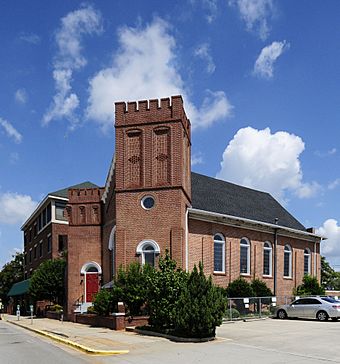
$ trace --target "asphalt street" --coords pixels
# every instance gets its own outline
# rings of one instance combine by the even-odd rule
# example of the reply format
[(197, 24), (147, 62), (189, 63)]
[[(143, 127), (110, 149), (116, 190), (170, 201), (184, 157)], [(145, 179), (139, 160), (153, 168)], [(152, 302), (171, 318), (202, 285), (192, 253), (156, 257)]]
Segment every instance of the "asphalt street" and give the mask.
[(49, 341), (40, 338), (24, 329), (18, 328), (2, 321), (0, 321), (0, 364), (44, 364), (48, 363), (59, 364), (65, 364), (69, 363), (76, 364), (82, 364), (91, 362), (81, 357), (83, 355), (78, 352), (60, 348)]

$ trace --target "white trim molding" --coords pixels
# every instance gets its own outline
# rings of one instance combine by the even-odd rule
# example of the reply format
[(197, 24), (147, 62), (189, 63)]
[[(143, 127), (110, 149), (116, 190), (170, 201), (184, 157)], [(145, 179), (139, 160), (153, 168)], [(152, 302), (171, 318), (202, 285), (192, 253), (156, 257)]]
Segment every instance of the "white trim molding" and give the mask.
[(153, 247), (155, 254), (160, 254), (160, 248), (158, 244), (153, 240), (149, 239), (144, 239), (146, 240), (141, 241), (138, 245), (136, 249), (136, 253), (139, 255), (143, 253), (143, 247), (148, 244), (149, 245), (151, 245)]
[(100, 265), (97, 262), (93, 261), (89, 261), (82, 266), (81, 270), (81, 274), (85, 274), (88, 273), (87, 270), (92, 267), (94, 267), (98, 270), (98, 274), (102, 274), (102, 269)]

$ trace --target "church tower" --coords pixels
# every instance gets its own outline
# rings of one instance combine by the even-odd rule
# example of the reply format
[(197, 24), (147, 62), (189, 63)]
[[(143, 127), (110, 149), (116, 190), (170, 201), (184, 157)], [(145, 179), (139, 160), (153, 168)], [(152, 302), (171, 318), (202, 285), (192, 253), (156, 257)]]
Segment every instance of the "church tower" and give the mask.
[(158, 255), (164, 255), (166, 248), (170, 251), (171, 256), (177, 261), (179, 266), (185, 268), (185, 245), (186, 209), (191, 203), (191, 175), (190, 152), (191, 148), (190, 123), (184, 112), (182, 96), (175, 96), (165, 99), (134, 102), (120, 102), (115, 104), (116, 153), (115, 176), (116, 216), (115, 265), (116, 270), (121, 265), (125, 266), (133, 260), (138, 260), (142, 263), (156, 264)]

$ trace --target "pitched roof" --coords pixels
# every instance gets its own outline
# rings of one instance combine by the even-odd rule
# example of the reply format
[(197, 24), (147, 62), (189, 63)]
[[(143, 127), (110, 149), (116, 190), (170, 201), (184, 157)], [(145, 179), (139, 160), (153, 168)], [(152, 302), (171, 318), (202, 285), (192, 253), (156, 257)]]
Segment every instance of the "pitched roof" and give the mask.
[(68, 190), (74, 188), (93, 188), (100, 187), (95, 184), (91, 182), (87, 181), (76, 185), (71, 186), (49, 193), (49, 195), (66, 198), (68, 198)]
[(192, 208), (218, 213), (273, 224), (275, 223), (275, 218), (278, 218), (278, 225), (298, 230), (306, 231), (306, 228), (296, 219), (268, 193), (259, 191), (217, 179), (192, 172), (191, 174), (192, 182)]
[(29, 288), (30, 279), (26, 279), (28, 280), (21, 281), (17, 283), (13, 284), (13, 285), (7, 295), (8, 297), (24, 295), (25, 294), (28, 292)]

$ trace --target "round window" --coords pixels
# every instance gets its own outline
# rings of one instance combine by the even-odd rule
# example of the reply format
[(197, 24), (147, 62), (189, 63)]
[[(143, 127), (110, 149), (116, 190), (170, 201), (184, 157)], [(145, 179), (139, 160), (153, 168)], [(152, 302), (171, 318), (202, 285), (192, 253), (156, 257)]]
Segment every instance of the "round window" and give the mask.
[(141, 204), (143, 208), (148, 210), (149, 209), (153, 208), (155, 204), (155, 201), (153, 197), (151, 196), (146, 196), (142, 198), (141, 203)]

